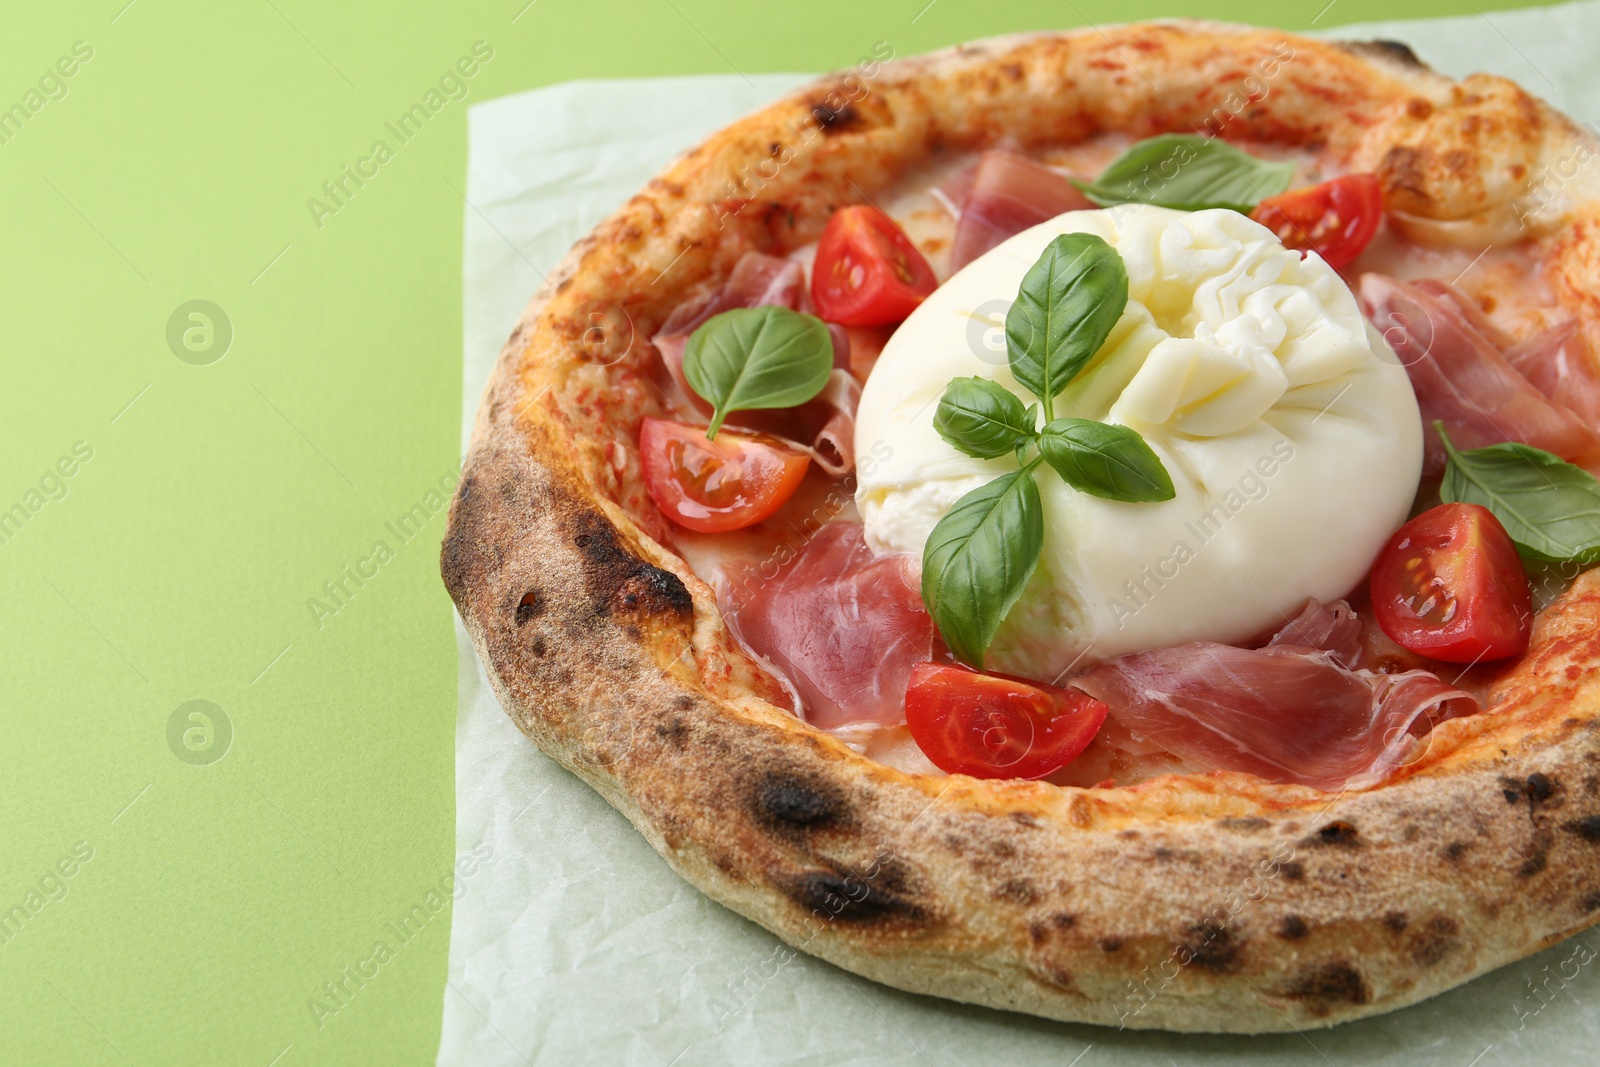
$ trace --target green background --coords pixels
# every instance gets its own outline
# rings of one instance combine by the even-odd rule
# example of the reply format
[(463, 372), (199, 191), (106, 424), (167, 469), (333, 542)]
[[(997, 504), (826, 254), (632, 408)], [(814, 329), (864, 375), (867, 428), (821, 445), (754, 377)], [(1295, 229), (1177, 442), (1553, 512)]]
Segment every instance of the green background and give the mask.
[[(1184, 13), (1302, 28), (1376, 19), (1471, 13), (1475, 3), (1223, 0), (1205, 7), (1104, 0), (1024, 3), (819, 1), (789, 6), (692, 0), (512, 0), (409, 12), (373, 3), (111, 1), (8, 8), (0, 41), (0, 109), (20, 101), (81, 40), (94, 53), (0, 147), (0, 344), (0, 514), (20, 503), (27, 522), (0, 527), (0, 712), (7, 774), (0, 775), (0, 912), (0, 988), (0, 1061), (24, 1063), (432, 1063), (446, 976), (449, 909), (433, 912), (404, 943), (387, 926), (428, 896), (453, 868), (455, 659), (450, 606), (437, 577), (438, 501), (456, 474), (461, 369), (461, 267), (466, 107), (478, 100), (577, 77), (839, 68), (881, 38), (903, 55), (986, 34)], [(465, 88), (404, 145), (386, 129), (480, 40), (494, 51)], [(195, 333), (201, 366), (175, 356), (168, 320), (190, 300), (213, 301), (232, 326), (229, 347)], [(306, 203), (382, 138), (396, 153), (318, 225)], [(214, 703), (208, 720), (173, 715), (193, 699)], [(379, 940), (395, 950), (381, 965), (363, 964)], [(343, 582), (348, 595), (330, 600), (324, 582)], [(420, 532), (393, 528), (409, 512)], [(321, 987), (344, 982), (338, 1002)]]

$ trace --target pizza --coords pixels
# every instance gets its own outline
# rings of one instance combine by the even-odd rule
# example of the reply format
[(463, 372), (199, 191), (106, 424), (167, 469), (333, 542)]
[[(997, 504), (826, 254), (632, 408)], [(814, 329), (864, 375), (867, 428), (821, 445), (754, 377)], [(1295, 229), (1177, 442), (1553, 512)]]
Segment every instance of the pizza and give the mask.
[(1505, 78), (1443, 78), (1399, 44), (1320, 42), (1253, 28), (1183, 21), (1004, 37), (901, 60), (885, 47), (715, 134), (677, 160), (575, 247), (533, 298), (504, 348), (483, 401), (441, 554), (442, 574), (504, 707), (523, 732), (617, 807), (685, 880), (800, 949), (897, 988), (1063, 1020), (1188, 1031), (1264, 1032), (1329, 1025), (1411, 1004), (1585, 929), (1600, 915), (1600, 525), (1600, 198), (1593, 137)]

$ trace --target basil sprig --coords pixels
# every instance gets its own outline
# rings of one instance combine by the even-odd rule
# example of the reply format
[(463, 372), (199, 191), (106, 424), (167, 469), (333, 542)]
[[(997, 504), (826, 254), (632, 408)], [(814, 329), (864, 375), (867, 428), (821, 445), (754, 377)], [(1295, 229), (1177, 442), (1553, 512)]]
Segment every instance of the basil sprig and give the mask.
[(1574, 560), (1585, 566), (1600, 561), (1600, 482), (1588, 472), (1548, 452), (1520, 442), (1510, 442), (1459, 452), (1447, 436), (1442, 421), (1433, 424), (1445, 447), (1449, 459), (1440, 488), (1440, 499), (1447, 503), (1461, 502), (1482, 505), (1495, 514), (1523, 555), (1542, 562)]
[(1164, 134), (1137, 142), (1106, 168), (1094, 182), (1074, 182), (1091, 201), (1104, 208), (1126, 203), (1145, 203), (1185, 210), (1227, 207), (1247, 214), (1262, 200), (1287, 190), (1294, 170), (1293, 163), (1259, 159), (1220, 139), (1192, 135)]
[(814, 398), (825, 386), (835, 363), (829, 332), (821, 319), (780, 306), (732, 309), (712, 317), (695, 330), (686, 345), (683, 361), (684, 376), (691, 388), (715, 409), (706, 434), (713, 440), (727, 415), (733, 411), (793, 407)]
[[(1088, 365), (1124, 311), (1129, 296), (1126, 268), (1118, 254), (1101, 237), (1070, 233), (1055, 238), (1025, 276), (1006, 320), (1007, 354), (1014, 378), (1041, 402), (1025, 409), (1021, 400), (997, 383), (975, 377), (953, 379), (941, 398), (933, 421), (942, 438), (966, 455), (991, 460), (1013, 452), (1022, 466), (965, 494), (935, 526), (923, 550), (922, 598), (947, 645), (957, 657), (981, 669), (989, 646), (1037, 567), (1043, 546), (1042, 504), (1033, 472), (1045, 462), (1077, 490), (1107, 499), (1140, 503), (1174, 498), (1174, 486), (1159, 458), (1133, 429), (1081, 419), (1053, 417), (1053, 400)], [(1046, 426), (1037, 426), (1041, 407)]]

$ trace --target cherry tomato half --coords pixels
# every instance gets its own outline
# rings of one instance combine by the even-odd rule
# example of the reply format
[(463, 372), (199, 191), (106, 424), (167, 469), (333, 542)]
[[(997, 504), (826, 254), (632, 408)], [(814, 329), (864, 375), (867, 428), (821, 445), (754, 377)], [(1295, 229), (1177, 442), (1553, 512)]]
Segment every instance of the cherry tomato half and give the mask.
[(721, 428), (715, 440), (707, 439), (704, 428), (673, 421), (645, 418), (641, 427), (640, 452), (647, 491), (661, 511), (679, 525), (701, 532), (720, 532), (747, 527), (771, 515), (796, 491), (811, 461), (808, 454), (767, 435)]
[(924, 257), (892, 220), (871, 205), (855, 205), (837, 209), (827, 222), (818, 244), (812, 275), (812, 299), (819, 317), (848, 326), (880, 326), (898, 324), (938, 286), (937, 277)]
[(1287, 247), (1303, 251), (1315, 251), (1334, 268), (1339, 269), (1354, 261), (1375, 235), (1383, 216), (1380, 186), (1376, 176), (1356, 173), (1316, 185), (1288, 192), (1261, 202), (1250, 217), (1274, 232)]
[(1455, 503), (1436, 506), (1403, 525), (1385, 546), (1371, 572), (1370, 589), (1374, 613), (1383, 632), (1409, 651), (1447, 662), (1470, 663), (1518, 655), (1527, 648), (1531, 631), (1532, 609), (1529, 580), (1511, 538), (1490, 511), (1478, 505)]
[(1008, 677), (974, 672), (963, 667), (925, 662), (912, 667), (905, 704), (908, 727), (914, 740), (933, 763), (945, 771), (983, 778), (1041, 778), (1065, 766), (1087, 747), (1106, 719), (1107, 705), (1083, 693)]

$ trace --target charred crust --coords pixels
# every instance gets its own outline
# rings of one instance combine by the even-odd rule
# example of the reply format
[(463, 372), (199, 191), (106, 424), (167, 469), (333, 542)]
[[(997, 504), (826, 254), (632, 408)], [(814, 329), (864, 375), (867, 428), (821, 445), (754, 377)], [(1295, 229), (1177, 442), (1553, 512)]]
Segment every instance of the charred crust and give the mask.
[(1105, 953), (1112, 954), (1119, 952), (1122, 948), (1124, 944), (1123, 940), (1118, 937), (1106, 937), (1100, 939), (1098, 943), (1099, 948)]
[(1229, 817), (1221, 819), (1218, 824), (1221, 828), (1236, 832), (1250, 833), (1266, 829), (1270, 826), (1268, 819), (1252, 816), (1250, 817)]
[(1057, 912), (1050, 917), (1050, 922), (1053, 927), (1058, 930), (1067, 930), (1073, 928), (1076, 924), (1076, 916), (1070, 913), (1064, 912)]
[(778, 772), (767, 775), (756, 784), (750, 805), (760, 823), (776, 830), (786, 831), (844, 825), (850, 821), (850, 806), (830, 784), (788, 772)]
[(1281, 921), (1277, 932), (1279, 937), (1287, 940), (1296, 941), (1301, 940), (1309, 935), (1309, 929), (1306, 923), (1298, 914), (1287, 914)]
[(818, 869), (800, 872), (783, 879), (778, 886), (791, 900), (823, 921), (837, 921), (850, 924), (892, 926), (923, 922), (928, 917), (925, 909), (904, 892), (890, 884), (898, 880), (886, 877), (886, 867), (879, 870), (879, 877), (872, 879), (833, 870)]
[(1333, 42), (1335, 46), (1357, 55), (1364, 55), (1385, 59), (1404, 66), (1421, 70), (1429, 69), (1406, 43), (1384, 39), (1374, 39), (1362, 41)]
[(1600, 890), (1586, 894), (1580, 902), (1581, 909), (1586, 913), (1600, 911)]
[(1397, 933), (1403, 932), (1409, 924), (1408, 916), (1404, 912), (1398, 911), (1391, 911), (1383, 917), (1383, 924), (1391, 931)]
[(1600, 843), (1600, 814), (1592, 814), (1582, 818), (1571, 820), (1562, 824), (1562, 828), (1591, 843)]
[(614, 526), (597, 512), (587, 511), (576, 516), (573, 543), (583, 558), (589, 594), (596, 615), (615, 615), (666, 616), (680, 622), (693, 620), (693, 600), (683, 582), (675, 575), (634, 556), (620, 546)]
[(1291, 881), (1303, 881), (1305, 877), (1304, 865), (1300, 861), (1296, 860), (1284, 863), (1278, 868), (1284, 877)]
[(1191, 932), (1195, 936), (1184, 941), (1179, 947), (1179, 959), (1216, 974), (1231, 974), (1240, 970), (1238, 957), (1241, 945), (1235, 941), (1230, 928), (1202, 922), (1192, 925)]
[(675, 715), (657, 722), (655, 726), (656, 736), (678, 750), (684, 749), (687, 745), (690, 728), (681, 716)]
[(1363, 972), (1349, 961), (1340, 960), (1311, 966), (1300, 972), (1288, 987), (1287, 994), (1292, 997), (1312, 1002), (1309, 1006), (1314, 1013), (1324, 1014), (1337, 1004), (1365, 1005), (1372, 1000), (1371, 986)]
[(1433, 967), (1458, 946), (1459, 922), (1447, 916), (1437, 916), (1429, 921), (1425, 929), (1412, 938), (1410, 955), (1413, 961), (1421, 967)]
[(1452, 862), (1457, 862), (1464, 856), (1471, 846), (1466, 842), (1456, 841), (1447, 845), (1443, 851), (1446, 859)]
[(1357, 847), (1361, 844), (1358, 829), (1351, 823), (1341, 820), (1337, 820), (1322, 827), (1313, 835), (1306, 838), (1304, 843), (1310, 846), (1330, 846)]
[(862, 116), (854, 104), (846, 103), (837, 108), (832, 108), (825, 100), (812, 104), (810, 110), (818, 125), (825, 135), (844, 133), (862, 123)]

